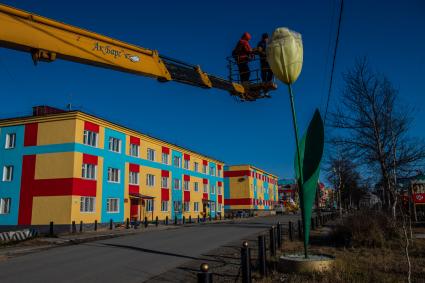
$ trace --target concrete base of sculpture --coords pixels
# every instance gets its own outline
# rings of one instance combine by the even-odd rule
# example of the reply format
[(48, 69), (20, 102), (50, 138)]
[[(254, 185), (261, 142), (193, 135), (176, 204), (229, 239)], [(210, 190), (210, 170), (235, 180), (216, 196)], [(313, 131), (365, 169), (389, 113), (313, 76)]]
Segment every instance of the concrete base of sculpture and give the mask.
[(306, 259), (303, 254), (290, 254), (279, 257), (278, 268), (279, 272), (288, 273), (311, 272), (323, 272), (329, 270), (333, 265), (335, 258), (329, 255), (309, 255), (309, 258)]

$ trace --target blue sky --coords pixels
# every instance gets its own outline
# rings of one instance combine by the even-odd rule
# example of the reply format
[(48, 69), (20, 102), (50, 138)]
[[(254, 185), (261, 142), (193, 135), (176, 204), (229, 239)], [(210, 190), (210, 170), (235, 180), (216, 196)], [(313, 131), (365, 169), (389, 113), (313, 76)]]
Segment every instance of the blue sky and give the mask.
[[(294, 141), (286, 86), (280, 84), (278, 90), (272, 93), (273, 98), (250, 103), (236, 103), (225, 91), (206, 90), (171, 82), (162, 84), (148, 78), (62, 61), (34, 66), (28, 54), (0, 48), (0, 89), (3, 103), (0, 118), (29, 114), (33, 105), (42, 104), (63, 107), (70, 102), (77, 108), (146, 133), (215, 157), (229, 164), (250, 163), (283, 177), (293, 177)], [(304, 130), (316, 107), (324, 111), (331, 63), (331, 51), (335, 40), (338, 2), (334, 0), (308, 1), (83, 1), (22, 0), (7, 1), (1, 3), (10, 5), (151, 49), (156, 49), (162, 54), (199, 65), (207, 72), (226, 77), (226, 59), (243, 32), (248, 31), (253, 35), (252, 45), (256, 44), (263, 32), (271, 33), (276, 27), (285, 26), (302, 33), (304, 45), (304, 63), (301, 75), (294, 87), (300, 129)], [(387, 75), (399, 90), (402, 101), (416, 108), (411, 134), (421, 138), (425, 137), (424, 115), (425, 73), (425, 1), (362, 1), (346, 0), (345, 5), (331, 103), (333, 107), (342, 87), (341, 73), (353, 65), (357, 57), (367, 56), (373, 68)]]

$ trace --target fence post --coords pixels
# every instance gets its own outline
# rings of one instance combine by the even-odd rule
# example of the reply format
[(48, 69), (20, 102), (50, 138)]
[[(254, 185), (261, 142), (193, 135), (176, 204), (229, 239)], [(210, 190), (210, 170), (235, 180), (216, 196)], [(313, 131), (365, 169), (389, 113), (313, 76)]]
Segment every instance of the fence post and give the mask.
[(169, 223), (169, 219), (167, 214), (165, 221), (165, 225), (169, 226), (168, 225)]
[(277, 256), (276, 255), (276, 242), (275, 231), (275, 227), (273, 226), (272, 225), (269, 231), (270, 241), (269, 240), (270, 248), (270, 253), (271, 257)]
[(54, 223), (52, 220), (49, 225), (49, 235), (52, 236), (54, 235)]
[(83, 232), (83, 221), (80, 221), (80, 223), (79, 232)]
[(203, 263), (200, 267), (200, 272), (198, 272), (197, 277), (197, 282), (200, 283), (212, 283), (213, 281), (212, 273), (209, 272), (209, 267), (207, 263)]
[(212, 220), (212, 216), (210, 211), (209, 218), (210, 223)]
[(145, 216), (144, 221), (144, 225), (146, 229), (148, 226), (148, 220), (146, 216)]
[(178, 225), (177, 220), (178, 222), (177, 216), (176, 214), (174, 220), (174, 225)]
[(76, 233), (76, 226), (75, 221), (72, 221), (72, 233)]
[(159, 223), (158, 215), (157, 217), (156, 215), (155, 222), (155, 226), (158, 227)]
[(277, 231), (277, 246), (280, 250), (282, 246), (282, 233), (281, 224), (282, 223), (278, 222), (276, 228), (277, 228), (276, 233)]
[(251, 283), (251, 275), (250, 256), (250, 249), (248, 246), (248, 242), (246, 241), (244, 241), (242, 245), (241, 252), (241, 258), (242, 278), (242, 283)]
[(128, 217), (126, 220), (126, 229), (129, 229), (130, 227), (130, 222)]
[(98, 231), (97, 230), (98, 223), (97, 220), (95, 220), (94, 225), (94, 231)]
[(193, 223), (192, 222), (192, 219), (190, 214), (189, 216), (189, 224)]
[(298, 236), (299, 240), (302, 240), (302, 225), (301, 220), (298, 220)]
[(110, 219), (109, 228), (111, 231), (113, 228), (113, 221), (114, 220)]
[(200, 222), (200, 215), (198, 213), (197, 220), (198, 225)]
[(288, 232), (289, 240), (292, 241), (293, 241), (293, 225), (292, 221), (289, 221), (288, 224)]
[(222, 219), (222, 214), (220, 212), (219, 218), (221, 222)]
[(265, 277), (267, 272), (266, 267), (266, 250), (265, 237), (264, 235), (260, 235), (259, 237), (258, 235), (258, 255), (259, 265), (259, 269), (261, 276)]
[(182, 219), (182, 223), (184, 226), (185, 222), (185, 216), (183, 216)]
[(315, 224), (315, 223), (313, 216), (310, 220), (311, 224), (311, 230), (315, 231), (314, 230), (316, 229)]

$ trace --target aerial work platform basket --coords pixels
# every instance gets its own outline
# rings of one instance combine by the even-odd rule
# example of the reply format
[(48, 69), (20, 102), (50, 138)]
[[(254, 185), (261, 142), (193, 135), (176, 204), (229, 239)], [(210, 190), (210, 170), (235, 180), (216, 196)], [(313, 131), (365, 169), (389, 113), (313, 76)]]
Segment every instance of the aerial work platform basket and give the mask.
[[(277, 89), (277, 85), (273, 77), (268, 81), (265, 75), (261, 73), (267, 71), (272, 72), (269, 68), (261, 68), (260, 60), (258, 56), (254, 57), (248, 61), (248, 71), (240, 70), (237, 62), (235, 58), (231, 56), (226, 58), (227, 62), (228, 74), (228, 80), (233, 83), (237, 83), (243, 85), (245, 89), (245, 93), (241, 94), (242, 93), (233, 94), (241, 101), (254, 101), (261, 98), (270, 98), (269, 92)], [(241, 77), (245, 74), (249, 74), (249, 79), (244, 81), (241, 80)]]

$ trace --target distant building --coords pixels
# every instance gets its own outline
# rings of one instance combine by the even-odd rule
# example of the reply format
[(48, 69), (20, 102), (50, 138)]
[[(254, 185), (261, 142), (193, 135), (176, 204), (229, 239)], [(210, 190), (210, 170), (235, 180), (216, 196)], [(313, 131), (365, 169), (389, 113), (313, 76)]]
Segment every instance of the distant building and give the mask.
[(274, 206), (277, 202), (278, 196), (278, 191), (277, 186), (278, 180), (276, 176), (251, 165), (233, 165), (233, 166), (224, 166), (224, 183), (225, 203), (224, 207), (226, 212), (245, 211), (266, 211), (273, 210)]
[(278, 182), (279, 202), (284, 204), (285, 205), (292, 202), (296, 204), (298, 203), (298, 192), (297, 187), (298, 187), (295, 179), (280, 179)]
[(360, 198), (359, 203), (359, 207), (362, 208), (376, 209), (380, 208), (382, 204), (380, 198), (376, 195), (370, 192), (367, 192)]

